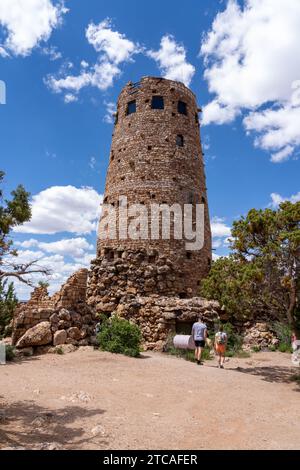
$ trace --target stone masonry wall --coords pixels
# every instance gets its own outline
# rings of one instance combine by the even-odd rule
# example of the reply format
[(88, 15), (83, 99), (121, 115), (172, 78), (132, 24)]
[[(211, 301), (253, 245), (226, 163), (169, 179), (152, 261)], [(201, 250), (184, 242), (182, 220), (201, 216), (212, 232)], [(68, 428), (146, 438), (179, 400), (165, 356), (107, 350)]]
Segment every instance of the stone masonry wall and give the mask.
[[(176, 279), (170, 286), (169, 295), (173, 295), (175, 289), (177, 295), (189, 297), (197, 295), (201, 279), (207, 275), (211, 264), (211, 237), (205, 175), (199, 128), (198, 111), (195, 95), (181, 83), (160, 78), (145, 77), (137, 84), (128, 83), (121, 92), (118, 102), (116, 123), (113, 134), (109, 166), (107, 174), (104, 202), (113, 206), (116, 210), (116, 221), (123, 229), (126, 223), (130, 224), (130, 217), (126, 219), (119, 214), (120, 204), (120, 196), (126, 196), (128, 205), (141, 204), (150, 214), (152, 203), (165, 204), (169, 207), (176, 203), (183, 209), (184, 204), (192, 204), (195, 218), (196, 204), (203, 204), (205, 213), (204, 230), (204, 246), (200, 249), (189, 251), (186, 246), (186, 239), (175, 239), (173, 235), (174, 220), (171, 213), (171, 239), (143, 239), (142, 235), (136, 239), (117, 237), (110, 240), (105, 224), (100, 224), (97, 253), (98, 258), (109, 256), (116, 259), (120, 250), (153, 250), (169, 259), (173, 263), (174, 269), (173, 274)], [(151, 109), (152, 97), (161, 97), (164, 101), (164, 109)], [(135, 100), (136, 112), (128, 115), (128, 104)], [(180, 113), (178, 107), (180, 101), (186, 105), (186, 114)], [(152, 286), (152, 293), (161, 293), (161, 287), (157, 284)], [(104, 210), (102, 214), (102, 223), (108, 215)], [(182, 145), (178, 145), (178, 136), (183, 138)], [(149, 220), (149, 232), (153, 221)], [(140, 279), (138, 283), (135, 287), (139, 290)], [(152, 264), (155, 270), (155, 259)], [(96, 278), (97, 270), (92, 277)]]
[(51, 297), (48, 296), (47, 289), (43, 287), (36, 288), (32, 294), (30, 300), (26, 303), (19, 306), (15, 314), (13, 324), (13, 335), (12, 340), (14, 345), (21, 348), (27, 346), (44, 346), (48, 344), (55, 345), (67, 343), (77, 345), (84, 345), (88, 344), (88, 340), (94, 333), (94, 327), (96, 318), (91, 308), (86, 305), (86, 294), (88, 270), (83, 268), (69, 278), (69, 279), (62, 287), (60, 291)]

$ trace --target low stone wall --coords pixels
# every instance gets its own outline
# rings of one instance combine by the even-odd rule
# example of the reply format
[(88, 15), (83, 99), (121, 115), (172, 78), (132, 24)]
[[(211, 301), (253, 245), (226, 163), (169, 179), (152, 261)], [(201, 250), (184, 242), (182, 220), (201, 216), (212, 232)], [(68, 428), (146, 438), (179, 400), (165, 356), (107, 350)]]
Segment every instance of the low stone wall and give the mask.
[[(147, 349), (162, 350), (169, 336), (176, 333), (184, 323), (188, 328), (190, 333), (192, 324), (196, 321), (201, 313), (205, 322), (212, 328), (215, 322), (219, 321), (220, 317), (219, 315), (220, 309), (218, 302), (210, 301), (197, 297), (189, 299), (181, 299), (177, 297), (167, 297), (155, 295), (145, 297), (130, 295), (122, 298), (119, 304), (115, 307), (114, 314), (131, 321), (135, 323), (140, 327), (142, 334), (144, 346)], [(102, 303), (103, 309), (103, 313), (108, 311), (105, 303)], [(108, 306), (111, 300), (108, 299)]]
[(73, 274), (69, 279), (62, 287), (60, 291), (51, 297), (49, 297), (46, 287), (37, 287), (32, 294), (30, 300), (26, 303), (19, 306), (14, 317), (12, 342), (18, 348), (46, 346), (50, 344), (55, 346), (61, 344), (88, 345), (88, 339), (93, 336), (96, 319), (94, 312), (86, 303), (86, 288), (87, 284), (88, 270), (83, 269)]

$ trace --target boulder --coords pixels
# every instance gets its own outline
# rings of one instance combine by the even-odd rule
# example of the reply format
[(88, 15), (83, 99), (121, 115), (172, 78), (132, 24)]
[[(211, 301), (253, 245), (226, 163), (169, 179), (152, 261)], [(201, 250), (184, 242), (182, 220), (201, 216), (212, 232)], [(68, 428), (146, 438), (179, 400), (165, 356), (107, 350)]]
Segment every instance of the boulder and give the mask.
[(66, 343), (67, 337), (67, 332), (64, 330), (59, 330), (55, 332), (53, 340), (53, 345), (56, 346), (61, 345)]
[(63, 321), (69, 322), (71, 320), (71, 316), (70, 312), (66, 309), (64, 309), (64, 308), (60, 310), (59, 315), (58, 315), (60, 320), (65, 320)]
[(51, 343), (52, 341), (51, 323), (46, 321), (38, 324), (26, 331), (26, 332), (18, 341), (16, 345), (17, 348), (20, 349), (33, 346), (41, 346), (46, 345)]
[(76, 340), (76, 341), (81, 339), (81, 331), (76, 327), (72, 327), (68, 329), (67, 333), (69, 338), (73, 339), (71, 340)]

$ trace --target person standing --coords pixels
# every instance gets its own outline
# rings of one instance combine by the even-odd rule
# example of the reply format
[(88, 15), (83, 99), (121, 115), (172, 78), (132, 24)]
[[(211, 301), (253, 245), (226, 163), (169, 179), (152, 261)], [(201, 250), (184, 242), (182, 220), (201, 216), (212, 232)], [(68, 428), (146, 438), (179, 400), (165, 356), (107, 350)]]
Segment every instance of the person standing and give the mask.
[(207, 326), (203, 323), (201, 315), (198, 319), (198, 321), (193, 324), (192, 331), (192, 336), (194, 340), (195, 344), (195, 358), (199, 366), (201, 363), (202, 350), (205, 346), (205, 344), (207, 336)]
[(224, 368), (225, 357), (227, 342), (227, 335), (224, 331), (223, 325), (220, 325), (219, 330), (215, 335), (215, 343), (214, 345), (216, 353), (218, 356), (218, 367), (222, 369)]

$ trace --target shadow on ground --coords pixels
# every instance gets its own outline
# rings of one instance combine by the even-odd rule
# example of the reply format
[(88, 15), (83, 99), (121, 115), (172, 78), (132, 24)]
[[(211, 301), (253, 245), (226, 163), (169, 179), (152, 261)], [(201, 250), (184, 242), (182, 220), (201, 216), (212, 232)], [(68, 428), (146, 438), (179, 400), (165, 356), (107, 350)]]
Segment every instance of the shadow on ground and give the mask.
[(230, 369), (230, 370), (242, 373), (249, 374), (261, 377), (265, 381), (273, 383), (287, 383), (296, 385), (295, 391), (300, 391), (300, 383), (296, 382), (297, 381), (292, 381), (292, 377), (298, 372), (297, 368), (280, 366), (265, 366), (261, 367), (258, 366), (254, 367), (249, 367), (247, 368), (243, 367), (239, 367)]
[[(19, 448), (43, 450), (43, 446), (47, 450), (47, 444), (56, 443), (63, 449), (67, 449), (71, 446), (75, 449), (85, 443), (97, 439), (97, 448), (106, 448), (108, 443), (105, 437), (100, 432), (96, 439), (89, 427), (90, 426), (86, 420), (92, 417), (104, 415), (105, 411), (100, 409), (90, 409), (79, 406), (67, 406), (58, 410), (47, 409), (40, 406), (31, 401), (18, 402), (6, 405), (0, 400), (1, 405), (0, 418), (0, 448)], [(76, 419), (77, 423), (72, 426)], [(78, 427), (78, 421), (81, 423)]]

